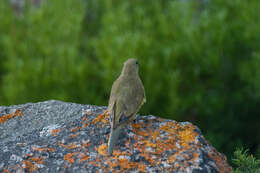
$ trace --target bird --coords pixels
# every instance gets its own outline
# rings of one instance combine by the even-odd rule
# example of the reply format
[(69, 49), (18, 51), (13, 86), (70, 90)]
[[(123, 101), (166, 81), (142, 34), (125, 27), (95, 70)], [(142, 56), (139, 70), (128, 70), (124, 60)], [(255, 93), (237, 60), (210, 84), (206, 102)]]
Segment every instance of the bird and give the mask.
[(111, 126), (109, 139), (108, 144), (108, 151), (109, 155), (112, 155), (114, 146), (118, 140), (120, 133), (122, 128), (127, 126), (129, 122), (131, 122), (136, 116), (136, 114), (144, 103), (146, 102), (145, 90), (142, 82), (138, 74), (139, 68), (138, 59), (132, 58), (124, 62), (123, 68), (120, 75), (114, 82), (111, 89), (109, 101), (107, 110), (110, 118), (110, 124)]

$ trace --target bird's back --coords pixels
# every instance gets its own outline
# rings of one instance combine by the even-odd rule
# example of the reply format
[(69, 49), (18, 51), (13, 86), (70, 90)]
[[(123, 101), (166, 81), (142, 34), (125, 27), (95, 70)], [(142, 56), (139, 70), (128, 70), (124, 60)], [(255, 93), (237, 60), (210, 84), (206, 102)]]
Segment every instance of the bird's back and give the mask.
[[(144, 88), (139, 76), (132, 77), (121, 75), (119, 77), (114, 83), (112, 87), (109, 102), (108, 110), (110, 113), (114, 113), (116, 118), (114, 123), (120, 123), (121, 120), (124, 120), (131, 119), (133, 115), (135, 115), (141, 106), (145, 98)], [(113, 112), (113, 109), (115, 105), (116, 107), (115, 112)]]

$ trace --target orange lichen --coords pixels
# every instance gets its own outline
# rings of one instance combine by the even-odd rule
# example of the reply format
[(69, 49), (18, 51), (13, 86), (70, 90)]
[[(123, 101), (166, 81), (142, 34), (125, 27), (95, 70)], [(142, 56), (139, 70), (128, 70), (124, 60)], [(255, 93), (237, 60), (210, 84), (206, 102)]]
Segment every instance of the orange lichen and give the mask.
[(103, 124), (102, 126), (105, 127), (103, 126), (109, 122), (108, 119), (103, 119), (101, 120)]
[(38, 168), (35, 163), (40, 164), (44, 164), (43, 159), (42, 157), (31, 157), (33, 158), (29, 158), (29, 160), (23, 160), (22, 162), (22, 166), (24, 169), (28, 169), (29, 172), (37, 171)]
[(137, 169), (138, 167), (139, 172), (146, 172), (146, 165), (142, 163), (138, 163), (140, 164), (137, 164)]
[(135, 133), (139, 136), (146, 137), (150, 136), (150, 134), (146, 131), (144, 131), (140, 130)]
[[(109, 122), (108, 118), (109, 116), (107, 112), (108, 111), (104, 111), (104, 112), (103, 114), (99, 114), (95, 119), (89, 122), (87, 121), (87, 117), (85, 117), (87, 116), (83, 117), (82, 122), (82, 127), (85, 128), (89, 126), (89, 125), (96, 124), (102, 122), (102, 127), (103, 127)], [(90, 115), (89, 113), (88, 115)]]
[(52, 152), (53, 152), (57, 149), (53, 148), (47, 148), (47, 151)]
[(169, 124), (171, 123), (167, 123), (166, 125), (160, 127), (160, 130), (167, 132), (170, 134), (173, 134), (177, 131)]
[(107, 119), (108, 120), (110, 115), (109, 114), (107, 110), (105, 110), (103, 114), (104, 114), (106, 120)]
[(163, 143), (165, 148), (170, 149), (175, 149), (176, 147), (176, 138), (171, 136), (169, 138), (164, 141), (164, 143)]
[[(138, 142), (134, 144), (134, 148), (140, 151), (140, 155), (142, 155), (151, 165), (156, 164), (161, 162), (157, 159), (151, 159), (151, 154), (157, 155), (161, 154), (166, 150), (177, 150), (178, 152), (172, 155), (167, 159), (169, 163), (175, 163), (177, 155), (182, 155), (187, 158), (187, 161), (192, 159), (191, 156), (186, 155), (182, 152), (189, 150), (194, 142), (198, 134), (195, 130), (195, 126), (190, 124), (182, 125), (176, 122), (169, 122), (157, 129), (153, 129), (145, 128), (147, 129), (142, 129), (143, 126), (148, 126), (140, 123), (132, 124), (133, 131), (138, 137), (134, 136), (134, 139), (138, 141)], [(168, 132), (167, 139), (161, 139), (160, 131)], [(197, 155), (195, 151), (193, 158), (196, 159), (198, 158), (198, 153)], [(128, 148), (130, 146), (130, 142), (125, 144)], [(185, 162), (184, 165), (188, 164), (188, 162)]]
[(150, 136), (149, 131), (145, 130), (142, 130), (142, 127), (145, 125), (142, 123), (133, 123), (132, 125), (132, 129), (135, 134), (142, 137), (146, 137)]
[(42, 157), (37, 158), (35, 157), (31, 157), (33, 158), (29, 158), (34, 162), (40, 164), (44, 164), (43, 159)]
[(118, 165), (117, 162), (113, 161), (113, 163), (109, 158), (107, 161), (108, 167), (109, 165), (110, 170), (114, 170), (112, 169)]
[(9, 170), (4, 169), (4, 173), (12, 173), (8, 171)]
[(148, 153), (143, 153), (145, 152), (139, 154), (141, 155), (139, 156), (143, 156), (151, 165), (155, 165), (156, 163), (157, 162), (153, 159), (152, 159), (150, 154)]
[(193, 155), (192, 161), (194, 161), (198, 159), (199, 157), (199, 153), (194, 152)]
[(42, 157), (32, 157), (27, 160), (23, 160), (22, 163), (22, 168), (27, 169), (29, 173), (30, 172), (37, 171), (38, 168), (36, 164), (40, 164), (44, 165), (44, 162)]
[(125, 150), (124, 152), (120, 152), (119, 150), (114, 150), (113, 153), (113, 157), (114, 159), (118, 159), (118, 157), (122, 155), (126, 155), (126, 154)]
[(159, 137), (160, 133), (159, 130), (153, 130), (155, 131), (150, 130), (150, 135), (152, 139), (152, 141), (156, 141), (157, 137)]
[(110, 116), (106, 113), (102, 113), (104, 114), (99, 114), (91, 123), (91, 124), (95, 124), (100, 122), (104, 123), (102, 125), (102, 127), (105, 127), (103, 126), (109, 122), (108, 117)]
[(87, 155), (84, 155), (82, 152), (79, 157), (80, 158), (79, 163), (86, 161), (91, 157)]
[[(127, 172), (131, 170), (137, 169), (139, 173), (140, 172), (146, 172), (146, 167), (147, 167), (145, 163), (141, 162), (131, 162), (127, 156), (128, 156), (127, 152), (123, 152), (115, 151), (114, 152), (112, 157), (107, 157), (106, 162), (106, 163), (109, 167), (109, 170), (112, 170), (112, 172)], [(154, 161), (150, 161), (152, 160), (149, 155), (148, 153), (147, 155), (143, 155), (147, 161), (152, 163), (154, 165), (157, 163)], [(119, 168), (120, 170), (121, 171), (115, 170), (113, 169), (115, 168)]]
[(97, 149), (99, 154), (102, 155), (107, 155), (108, 154), (107, 151), (107, 145), (105, 144), (103, 144), (99, 146), (98, 149)]
[(87, 117), (85, 115), (82, 120), (83, 122), (86, 121), (87, 121)]
[(43, 147), (43, 148), (36, 147), (32, 147), (32, 151), (38, 151), (40, 153), (43, 151), (47, 150), (47, 149)]
[(232, 172), (231, 171), (231, 167), (227, 164), (227, 160), (226, 157), (221, 155), (221, 154), (214, 151), (210, 151), (208, 156), (213, 160), (214, 160), (218, 168), (220, 173)]
[(71, 158), (77, 154), (79, 153), (77, 152), (73, 152), (75, 153), (69, 153), (64, 156), (64, 160), (65, 160), (71, 164), (73, 164), (75, 160), (73, 159), (75, 158)]
[[(114, 155), (113, 160), (114, 161), (110, 160), (107, 160), (107, 164), (109, 165), (110, 170), (114, 170), (112, 169), (118, 167), (120, 168), (120, 172), (123, 172), (128, 171), (137, 167), (138, 163), (134, 162), (132, 162), (127, 158), (123, 157), (121, 158), (117, 156), (115, 157)], [(125, 155), (120, 155), (123, 156)]]
[(79, 147), (75, 144), (70, 144), (66, 145), (62, 143), (59, 141), (58, 144), (59, 146), (69, 149), (74, 149)]
[(90, 141), (89, 141), (82, 143), (81, 146), (87, 148), (90, 146)]
[(142, 124), (140, 123), (132, 123), (132, 128), (136, 130), (137, 129), (138, 129), (142, 128)]
[(104, 112), (102, 112), (106, 115), (108, 115), (108, 110), (104, 110)]
[(62, 129), (53, 129), (52, 131), (51, 129), (51, 133), (53, 136), (57, 136), (59, 132), (60, 134), (61, 130)]
[(56, 150), (55, 148), (51, 148), (43, 147), (42, 148), (38, 147), (32, 147), (32, 151), (38, 151), (40, 153), (43, 151), (47, 151), (52, 152)]
[(74, 134), (69, 136), (72, 138), (74, 138), (78, 136), (80, 134)]
[(85, 127), (89, 126), (89, 123), (81, 123), (83, 124), (83, 128), (87, 128)]
[(194, 142), (195, 140), (195, 138), (198, 134), (194, 132), (194, 127), (189, 125), (186, 125), (183, 130), (180, 130), (178, 134), (181, 140), (181, 142), (183, 142), (187, 144), (187, 143)]
[(71, 132), (75, 132), (79, 130), (77, 128), (73, 128), (72, 127)]
[(103, 119), (104, 119), (105, 115), (104, 117), (104, 114), (99, 114), (93, 121), (94, 125), (95, 124), (99, 122)]
[(165, 149), (166, 149), (164, 143), (159, 141), (157, 141), (156, 144), (157, 148), (156, 146), (156, 153), (154, 154), (162, 154)]
[(29, 172), (36, 171), (37, 170), (37, 166), (30, 161), (29, 160), (25, 160), (23, 161), (22, 162), (22, 166), (24, 169), (28, 169)]
[(176, 154), (171, 155), (168, 159), (168, 162), (171, 163), (173, 163), (176, 159)]
[(153, 143), (148, 140), (143, 140), (145, 141), (141, 141), (145, 144), (146, 147), (154, 147), (152, 148), (156, 147), (156, 144)]
[(23, 116), (22, 112), (21, 111), (17, 109), (14, 113), (6, 114), (8, 115), (5, 114), (0, 117), (0, 123), (4, 123), (8, 120), (16, 117), (17, 116)]
[(131, 162), (127, 159), (125, 158), (121, 158), (123, 159), (118, 159), (118, 166), (120, 166), (120, 170), (123, 171), (124, 169), (129, 170), (133, 168), (136, 164), (136, 163)]

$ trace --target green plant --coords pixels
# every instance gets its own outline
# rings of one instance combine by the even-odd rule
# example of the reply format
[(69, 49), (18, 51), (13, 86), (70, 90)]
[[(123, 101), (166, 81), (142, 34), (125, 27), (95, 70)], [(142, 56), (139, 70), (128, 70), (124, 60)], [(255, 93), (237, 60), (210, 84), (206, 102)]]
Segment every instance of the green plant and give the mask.
[(256, 159), (253, 155), (249, 155), (248, 150), (238, 149), (234, 152), (234, 159), (233, 157), (232, 161), (234, 165), (234, 168), (233, 173), (259, 173), (260, 171), (260, 159)]

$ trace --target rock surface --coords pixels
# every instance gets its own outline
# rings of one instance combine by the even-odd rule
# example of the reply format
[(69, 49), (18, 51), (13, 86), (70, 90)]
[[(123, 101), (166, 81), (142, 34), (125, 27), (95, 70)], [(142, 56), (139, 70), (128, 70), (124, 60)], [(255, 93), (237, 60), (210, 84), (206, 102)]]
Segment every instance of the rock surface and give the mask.
[(106, 143), (108, 139), (110, 128), (107, 114), (104, 107), (77, 104), (51, 100), (44, 102), (27, 104), (7, 107), (2, 105), (0, 109), (0, 172), (89, 172), (152, 172), (213, 173), (222, 173), (231, 172), (231, 168), (228, 164), (225, 156), (219, 152), (207, 142), (197, 127), (188, 122), (177, 122), (173, 120), (162, 119), (151, 115), (147, 116), (138, 116), (122, 133), (112, 156), (108, 156)]

